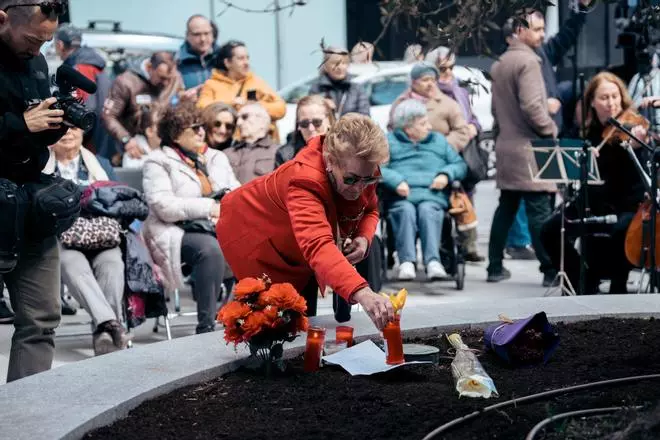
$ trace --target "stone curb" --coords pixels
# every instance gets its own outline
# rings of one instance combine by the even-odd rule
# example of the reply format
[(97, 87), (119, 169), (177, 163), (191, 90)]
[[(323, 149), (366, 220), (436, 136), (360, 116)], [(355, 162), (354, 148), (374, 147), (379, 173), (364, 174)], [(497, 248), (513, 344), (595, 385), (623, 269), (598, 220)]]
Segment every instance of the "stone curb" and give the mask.
[[(11, 383), (0, 386), (0, 401), (6, 402), (0, 418), (0, 432), (3, 438), (18, 440), (78, 439), (91, 430), (111, 423), (127, 415), (129, 411), (145, 401), (179, 388), (208, 380), (235, 370), (249, 354), (245, 348), (224, 345), (222, 331), (165, 341), (73, 363)], [(513, 319), (523, 318), (543, 310), (552, 321), (572, 322), (610, 316), (636, 318), (660, 317), (660, 295), (602, 295), (584, 297), (558, 297), (485, 301), (471, 301), (406, 309), (402, 317), (402, 328), (408, 336), (433, 334), (467, 326), (481, 328), (496, 322), (498, 314), (502, 313)], [(355, 328), (355, 339), (362, 340), (379, 335), (365, 313), (355, 313), (349, 324)], [(332, 315), (312, 318), (312, 324), (328, 328), (327, 339), (334, 339), (334, 328), (338, 325)], [(302, 337), (287, 346), (286, 356), (292, 357), (302, 353), (306, 338)]]

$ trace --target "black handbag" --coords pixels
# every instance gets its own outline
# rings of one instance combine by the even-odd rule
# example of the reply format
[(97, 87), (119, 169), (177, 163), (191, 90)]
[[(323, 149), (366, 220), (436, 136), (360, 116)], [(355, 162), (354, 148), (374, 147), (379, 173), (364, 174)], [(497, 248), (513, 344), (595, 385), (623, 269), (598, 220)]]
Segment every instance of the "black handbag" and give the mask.
[(466, 163), (468, 170), (466, 177), (463, 181), (464, 188), (468, 191), (476, 186), (477, 183), (488, 178), (488, 161), (489, 153), (480, 147), (476, 139), (474, 139), (468, 143), (461, 153), (463, 159)]
[(55, 175), (41, 174), (38, 182), (25, 184), (25, 188), (31, 200), (30, 209), (26, 220), (26, 233), (31, 239), (42, 240), (52, 236), (58, 236), (71, 227), (80, 214), (81, 190), (73, 181), (67, 180)]

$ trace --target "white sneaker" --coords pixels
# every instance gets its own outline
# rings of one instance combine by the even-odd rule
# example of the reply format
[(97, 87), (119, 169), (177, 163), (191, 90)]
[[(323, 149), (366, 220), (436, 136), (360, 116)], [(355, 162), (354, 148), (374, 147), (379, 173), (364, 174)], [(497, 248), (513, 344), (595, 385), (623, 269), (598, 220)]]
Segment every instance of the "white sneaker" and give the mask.
[(414, 280), (416, 277), (416, 270), (414, 264), (411, 262), (405, 262), (400, 264), (398, 274), (398, 280), (405, 281)]
[(429, 262), (426, 268), (427, 275), (427, 279), (432, 280), (446, 278), (447, 276), (446, 270), (440, 262), (436, 260), (432, 260), (434, 261)]

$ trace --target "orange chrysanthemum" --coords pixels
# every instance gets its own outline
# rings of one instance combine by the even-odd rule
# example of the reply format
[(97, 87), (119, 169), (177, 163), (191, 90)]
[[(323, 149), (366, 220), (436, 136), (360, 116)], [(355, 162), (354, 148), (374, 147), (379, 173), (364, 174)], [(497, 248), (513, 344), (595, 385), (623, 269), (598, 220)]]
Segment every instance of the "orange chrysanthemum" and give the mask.
[(249, 340), (253, 336), (261, 332), (265, 328), (270, 328), (270, 322), (266, 314), (260, 311), (255, 311), (248, 316), (245, 320), (241, 327), (244, 332), (244, 337)]
[(223, 322), (226, 327), (234, 325), (240, 319), (245, 319), (253, 310), (246, 304), (242, 303), (238, 301), (231, 301), (224, 306), (220, 309), (217, 316), (221, 322)]
[(235, 287), (234, 296), (236, 300), (242, 300), (252, 295), (257, 294), (266, 290), (267, 288), (267, 284), (265, 280), (260, 278), (245, 278), (239, 281)]
[(263, 312), (271, 326), (277, 321), (279, 311), (277, 307), (273, 306), (266, 306), (263, 310)]
[(280, 310), (291, 310), (300, 313), (304, 313), (307, 309), (306, 301), (303, 297), (299, 295), (293, 286), (289, 283), (273, 284), (269, 290), (261, 294), (257, 304), (264, 306), (267, 305), (271, 305), (276, 307)]

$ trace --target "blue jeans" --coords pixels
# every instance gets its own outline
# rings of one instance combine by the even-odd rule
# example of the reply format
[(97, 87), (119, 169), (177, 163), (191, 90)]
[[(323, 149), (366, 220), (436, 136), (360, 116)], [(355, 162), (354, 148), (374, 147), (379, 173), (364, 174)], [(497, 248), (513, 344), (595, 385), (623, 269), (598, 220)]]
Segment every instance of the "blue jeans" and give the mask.
[(395, 244), (400, 263), (407, 262), (416, 263), (416, 238), (419, 233), (421, 241), (424, 265), (434, 260), (440, 261), (439, 251), (444, 214), (444, 210), (438, 202), (426, 201), (415, 205), (407, 200), (399, 200), (389, 204), (388, 219), (391, 224), (395, 239)]
[(514, 221), (509, 231), (506, 244), (507, 248), (511, 247), (516, 248), (523, 248), (531, 245), (531, 234), (530, 236), (528, 221), (525, 209), (525, 203), (522, 199)]

